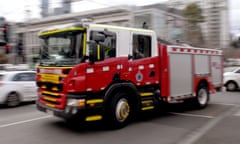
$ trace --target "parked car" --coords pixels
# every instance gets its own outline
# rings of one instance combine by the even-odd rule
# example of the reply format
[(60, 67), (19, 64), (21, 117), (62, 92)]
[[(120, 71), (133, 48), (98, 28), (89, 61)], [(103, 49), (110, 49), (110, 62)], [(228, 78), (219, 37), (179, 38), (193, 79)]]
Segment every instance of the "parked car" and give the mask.
[(36, 74), (36, 72), (34, 71), (7, 71), (5, 72), (0, 72), (0, 104), (5, 104), (10, 107), (13, 107), (18, 105), (22, 102), (28, 101), (32, 101), (36, 100), (37, 96), (37, 88), (35, 80)]
[(235, 91), (235, 90), (240, 88), (240, 67), (228, 67), (224, 69), (224, 86), (225, 86), (227, 91)]

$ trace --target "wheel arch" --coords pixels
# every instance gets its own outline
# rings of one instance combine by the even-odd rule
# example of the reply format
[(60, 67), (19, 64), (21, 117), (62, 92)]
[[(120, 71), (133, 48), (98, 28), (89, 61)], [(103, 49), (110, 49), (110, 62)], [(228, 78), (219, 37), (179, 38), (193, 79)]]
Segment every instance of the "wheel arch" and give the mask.
[(223, 85), (226, 86), (230, 83), (233, 82), (237, 87), (238, 89), (239, 87), (238, 83), (234, 80), (229, 80)]
[(200, 87), (204, 85), (205, 87), (206, 85), (209, 90), (209, 82), (205, 79), (203, 79), (199, 81), (197, 87), (196, 88), (196, 92), (199, 88)]
[(138, 91), (136, 87), (133, 83), (129, 82), (117, 82), (119, 83), (114, 83), (110, 85), (106, 92), (104, 96), (104, 105), (105, 105), (115, 97), (113, 96), (119, 92), (124, 92), (130, 95), (129, 100), (130, 98), (131, 103), (134, 104), (134, 105), (136, 109), (140, 109), (140, 97), (138, 95)]
[(17, 91), (12, 91), (8, 92), (5, 99), (5, 104), (7, 100), (9, 94), (16, 93), (19, 97), (20, 103), (23, 99), (23, 96)]

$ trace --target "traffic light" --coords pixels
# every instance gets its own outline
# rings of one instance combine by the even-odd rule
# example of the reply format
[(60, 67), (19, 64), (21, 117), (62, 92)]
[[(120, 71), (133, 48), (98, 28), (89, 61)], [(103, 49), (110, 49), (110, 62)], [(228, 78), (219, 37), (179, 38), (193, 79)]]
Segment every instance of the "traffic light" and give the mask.
[(3, 38), (6, 43), (8, 43), (9, 39), (8, 38), (9, 36), (8, 35), (9, 25), (8, 24), (4, 24), (2, 28), (3, 34)]
[(17, 46), (17, 52), (19, 56), (23, 56), (23, 45), (22, 40), (19, 40)]
[(8, 54), (10, 53), (11, 47), (12, 46), (6, 45), (4, 46), (5, 50), (5, 53)]

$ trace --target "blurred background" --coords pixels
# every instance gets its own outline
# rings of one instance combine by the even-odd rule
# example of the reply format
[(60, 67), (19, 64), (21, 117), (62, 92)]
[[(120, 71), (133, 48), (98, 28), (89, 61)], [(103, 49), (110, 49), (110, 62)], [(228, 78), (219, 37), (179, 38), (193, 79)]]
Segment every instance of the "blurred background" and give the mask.
[(0, 7), (0, 64), (26, 64), (32, 67), (37, 62), (40, 45), (38, 37), (38, 33), (41, 29), (58, 24), (67, 24), (81, 21), (83, 19), (90, 19), (93, 23), (114, 25), (131, 27), (152, 29), (156, 32), (159, 38), (165, 41), (184, 43), (188, 45), (199, 47), (219, 49), (223, 50), (225, 63), (226, 65), (240, 65), (240, 1), (238, 0), (151, 0), (123, 0), (119, 1), (107, 0), (27, 0), (23, 1), (15, 0), (10, 0), (6, 1), (2, 1)]

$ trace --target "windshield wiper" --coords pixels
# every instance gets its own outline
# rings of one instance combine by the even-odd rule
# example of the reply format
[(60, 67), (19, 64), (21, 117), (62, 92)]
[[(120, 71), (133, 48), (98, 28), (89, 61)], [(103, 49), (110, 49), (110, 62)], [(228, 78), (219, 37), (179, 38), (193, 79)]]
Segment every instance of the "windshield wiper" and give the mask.
[(48, 51), (43, 48), (41, 48), (41, 53), (40, 54), (41, 58), (46, 59), (50, 59), (50, 57)]
[(54, 61), (41, 61), (40, 64), (42, 66), (55, 66), (56, 64), (56, 62)]
[(53, 61), (43, 61), (42, 60), (41, 65), (52, 66), (72, 66), (76, 64), (76, 63), (77, 62), (72, 59), (67, 60), (65, 59), (66, 60), (61, 60), (55, 61), (57, 60)]
[(77, 62), (72, 59), (68, 60), (61, 60), (56, 62), (56, 66), (68, 66), (66, 65), (71, 66), (77, 64), (75, 63)]

